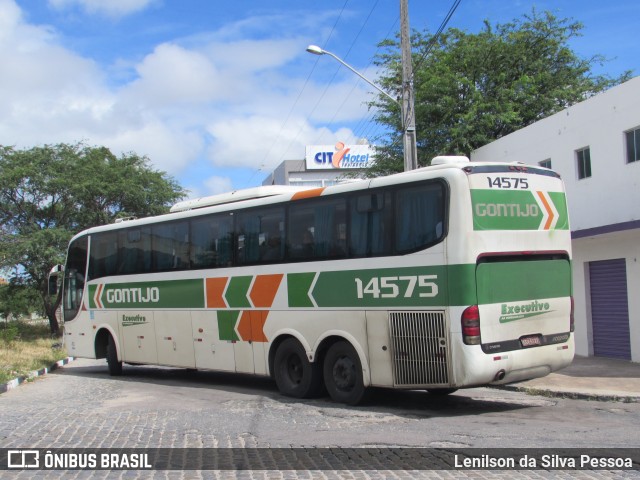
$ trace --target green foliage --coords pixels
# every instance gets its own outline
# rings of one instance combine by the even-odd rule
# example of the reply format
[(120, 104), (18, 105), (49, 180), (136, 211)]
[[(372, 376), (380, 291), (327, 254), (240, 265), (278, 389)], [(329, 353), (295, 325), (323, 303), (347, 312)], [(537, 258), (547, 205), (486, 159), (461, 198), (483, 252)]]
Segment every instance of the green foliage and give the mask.
[[(513, 22), (492, 26), (487, 20), (481, 33), (473, 34), (451, 28), (436, 39), (428, 33), (415, 33), (412, 39), (418, 158), (419, 166), (425, 166), (437, 155), (470, 155), (471, 151), (631, 78), (631, 72), (626, 72), (617, 78), (592, 74), (592, 67), (605, 62), (599, 54), (587, 59), (580, 58), (569, 48), (569, 41), (581, 34), (582, 24), (566, 19), (559, 19), (547, 11), (541, 14), (534, 11)], [(370, 105), (378, 108), (377, 121), (392, 130), (390, 145), (383, 148), (370, 174), (374, 176), (402, 170), (402, 130), (398, 106), (381, 97)], [(388, 73), (379, 80), (384, 88), (400, 95), (401, 69), (398, 41), (387, 41), (382, 44), (388, 50), (377, 57), (377, 63)]]
[(18, 326), (12, 323), (3, 322), (0, 326), (0, 340), (5, 346), (9, 346), (15, 341), (19, 334)]
[(39, 322), (11, 321), (13, 322), (0, 322), (0, 384), (22, 376), (26, 377), (33, 371), (37, 371), (44, 367), (50, 367), (57, 361), (67, 357), (67, 352), (60, 344), (57, 339), (52, 337), (50, 330), (45, 323)]
[(29, 286), (16, 284), (15, 282), (10, 282), (12, 283), (0, 285), (0, 315), (5, 321), (11, 318), (18, 319), (29, 316), (34, 313), (42, 315), (44, 313), (42, 301), (37, 290)]
[(42, 297), (45, 310), (52, 323), (52, 331), (58, 328), (53, 323), (53, 312), (57, 306), (47, 296), (47, 276), (53, 266), (64, 261), (67, 246), (71, 237), (83, 229), (112, 222), (119, 216), (134, 216), (141, 217), (165, 213), (170, 205), (184, 196), (184, 190), (170, 177), (149, 167), (147, 158), (131, 153), (117, 157), (104, 147), (90, 147), (81, 143), (73, 145), (66, 144), (48, 145), (22, 150), (0, 145), (0, 267), (14, 270), (18, 283), (37, 289)]

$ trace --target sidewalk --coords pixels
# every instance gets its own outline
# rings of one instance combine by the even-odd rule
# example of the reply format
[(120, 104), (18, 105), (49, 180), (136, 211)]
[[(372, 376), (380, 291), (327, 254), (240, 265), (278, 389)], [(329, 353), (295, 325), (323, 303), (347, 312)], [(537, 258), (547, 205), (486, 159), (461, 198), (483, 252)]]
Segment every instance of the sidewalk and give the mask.
[(524, 391), (537, 394), (570, 398), (609, 401), (640, 402), (640, 363), (633, 363), (628, 361), (599, 357), (587, 357), (575, 356), (573, 363), (566, 368), (545, 377), (504, 386), (503, 388), (510, 390)]

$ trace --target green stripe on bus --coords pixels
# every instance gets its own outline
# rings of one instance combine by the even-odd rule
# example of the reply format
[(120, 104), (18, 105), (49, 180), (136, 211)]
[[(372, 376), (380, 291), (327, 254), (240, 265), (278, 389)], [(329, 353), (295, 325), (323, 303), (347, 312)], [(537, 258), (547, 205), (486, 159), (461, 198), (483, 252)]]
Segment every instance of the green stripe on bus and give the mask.
[(250, 308), (251, 306), (247, 296), (251, 283), (254, 277), (252, 276), (239, 276), (237, 277), (232, 277), (229, 282), (226, 292), (225, 297), (230, 308)]
[(446, 267), (447, 275), (449, 299), (449, 306), (466, 306), (478, 304), (476, 293), (475, 264), (454, 264)]
[[(446, 307), (563, 297), (571, 295), (571, 266), (567, 260), (495, 262), (476, 264), (440, 265), (433, 266), (295, 273), (287, 274), (288, 308), (367, 308)], [(89, 308), (205, 308), (204, 279), (176, 280), (89, 285)], [(252, 308), (247, 296), (254, 277), (250, 276), (230, 277), (225, 297), (231, 309)], [(218, 310), (219, 327), (226, 340), (237, 340), (235, 329), (239, 311)]]
[(316, 274), (315, 272), (310, 272), (308, 273), (295, 273), (287, 275), (288, 295), (288, 299), (289, 307), (294, 308), (309, 308), (314, 306), (309, 296), (310, 289)]
[[(90, 308), (104, 308), (108, 309), (123, 308), (204, 308), (204, 279), (188, 279), (186, 280), (175, 280), (144, 282), (133, 282), (105, 284), (102, 291), (98, 291), (98, 285), (89, 286)], [(99, 298), (95, 298), (96, 292), (99, 292)]]
[(477, 267), (478, 299), (480, 304), (491, 304), (524, 300), (534, 300), (567, 297), (571, 295), (571, 263), (566, 260), (550, 260), (534, 261), (525, 261), (482, 263)]
[(549, 192), (548, 194), (556, 208), (558, 212), (559, 218), (557, 223), (555, 229), (560, 230), (568, 230), (569, 226), (568, 211), (566, 199), (566, 194), (563, 192)]
[(475, 265), (455, 265), (449, 266), (414, 267), (320, 272), (311, 292), (311, 287), (316, 273), (288, 274), (289, 308), (313, 308), (311, 297), (320, 308), (343, 307), (397, 307), (427, 307), (455, 305), (470, 305), (476, 303), (475, 288)]
[[(474, 230), (536, 230), (545, 228), (545, 222), (550, 216), (555, 224), (554, 229), (568, 229), (568, 219), (565, 193), (561, 192), (534, 192), (526, 190), (519, 191), (511, 190), (471, 189)], [(544, 203), (548, 201), (539, 196), (547, 194), (556, 212), (549, 213)]]
[(235, 330), (236, 323), (241, 312), (240, 311), (224, 310), (219, 310), (217, 313), (217, 317), (219, 336), (219, 340), (232, 341), (238, 341), (240, 340)]

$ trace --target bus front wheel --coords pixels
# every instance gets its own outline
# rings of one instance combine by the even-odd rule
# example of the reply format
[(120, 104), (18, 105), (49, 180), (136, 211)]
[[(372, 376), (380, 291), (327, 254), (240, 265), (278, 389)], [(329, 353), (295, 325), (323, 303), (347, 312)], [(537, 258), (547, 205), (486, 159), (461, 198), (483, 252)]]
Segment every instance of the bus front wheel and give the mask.
[(282, 343), (277, 349), (274, 360), (274, 377), (278, 388), (282, 394), (296, 398), (309, 398), (317, 395), (321, 389), (322, 383), (320, 367), (317, 363), (312, 363), (307, 360), (306, 353), (302, 345), (295, 338), (289, 338)]
[(122, 369), (123, 371), (122, 363), (118, 359), (117, 354), (117, 350), (116, 346), (115, 341), (111, 335), (109, 335), (106, 358), (107, 358), (108, 371), (111, 376), (118, 376), (122, 375)]
[(359, 357), (357, 353), (351, 344), (345, 341), (338, 341), (331, 346), (327, 352), (324, 362), (324, 375), (325, 383), (328, 393), (334, 401), (351, 405), (357, 405), (364, 399), (366, 390), (363, 383), (362, 367)]

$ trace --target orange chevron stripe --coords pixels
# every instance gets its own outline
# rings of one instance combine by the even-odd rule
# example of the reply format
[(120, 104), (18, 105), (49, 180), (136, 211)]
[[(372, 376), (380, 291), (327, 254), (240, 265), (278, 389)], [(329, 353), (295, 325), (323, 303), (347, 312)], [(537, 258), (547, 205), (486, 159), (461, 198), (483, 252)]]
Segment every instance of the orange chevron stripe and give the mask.
[(549, 230), (553, 222), (554, 218), (554, 214), (552, 209), (541, 191), (538, 191), (537, 193), (545, 208), (545, 209), (549, 215), (544, 227), (545, 230)]
[(268, 340), (264, 333), (264, 327), (269, 311), (257, 311), (243, 311), (237, 327), (238, 334), (243, 341), (268, 342)]
[(320, 196), (326, 187), (322, 187), (318, 188), (306, 190), (305, 190), (298, 192), (297, 192), (292, 196), (292, 200), (297, 200), (319, 196)]
[(249, 296), (252, 302), (254, 307), (263, 308), (271, 308), (272, 305), (283, 277), (283, 274), (273, 274), (271, 275), (258, 275), (255, 279)]
[(94, 301), (95, 303), (97, 308), (103, 308), (103, 306), (101, 302), (101, 296), (104, 288), (104, 284), (99, 284), (94, 295)]
[(240, 320), (237, 326), (237, 331), (242, 341), (248, 341), (252, 340), (251, 311), (243, 311), (241, 315)]
[(216, 278), (206, 278), (206, 296), (207, 308), (228, 308), (223, 296), (228, 280), (228, 277), (220, 277)]

